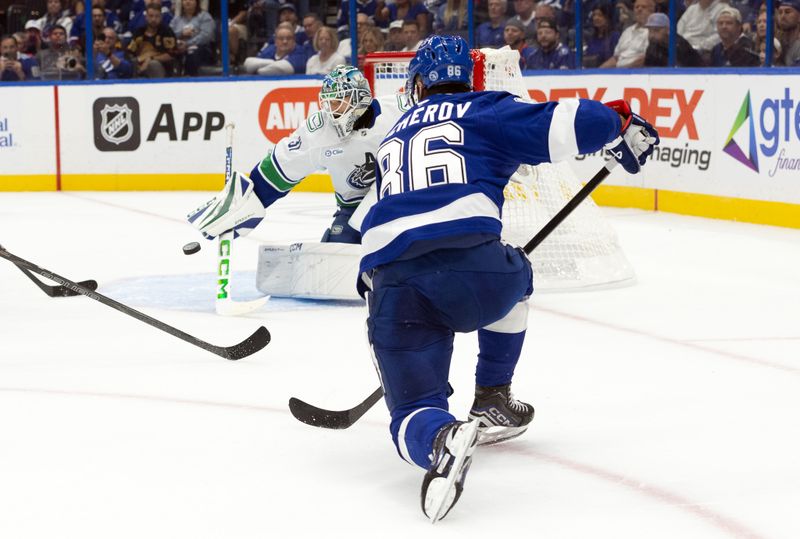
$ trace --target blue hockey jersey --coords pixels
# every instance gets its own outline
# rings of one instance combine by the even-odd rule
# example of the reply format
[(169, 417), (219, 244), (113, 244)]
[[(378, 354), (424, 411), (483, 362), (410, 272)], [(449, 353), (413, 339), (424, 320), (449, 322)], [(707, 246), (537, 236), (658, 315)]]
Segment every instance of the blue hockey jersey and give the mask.
[(467, 246), (476, 242), (500, 237), (503, 190), (510, 177), (520, 165), (559, 161), (580, 154), (595, 152), (620, 135), (621, 121), (617, 113), (600, 102), (574, 99), (535, 104), (505, 92), (473, 92), (457, 94), (435, 94), (422, 101), (405, 113), (388, 133), (377, 154), (377, 201), (367, 214), (361, 227), (363, 252), (360, 268), (363, 272), (398, 259), (409, 258), (442, 248)]

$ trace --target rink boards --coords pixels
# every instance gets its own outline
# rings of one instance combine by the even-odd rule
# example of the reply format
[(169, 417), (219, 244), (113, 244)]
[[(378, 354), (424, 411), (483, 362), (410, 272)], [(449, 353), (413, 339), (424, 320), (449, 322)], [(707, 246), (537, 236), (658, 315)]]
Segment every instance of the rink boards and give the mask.
[[(248, 172), (276, 141), (292, 132), (317, 106), (318, 79), (309, 76), (284, 79), (217, 80), (107, 84), (17, 85), (0, 87), (0, 191), (52, 190), (216, 190), (222, 186), (224, 166), (224, 124), (235, 122), (234, 167)], [(628, 177), (619, 167), (598, 191), (594, 200), (603, 205), (634, 207), (800, 228), (800, 90), (790, 72), (775, 69), (767, 74), (722, 73), (697, 75), (678, 70), (668, 75), (619, 71), (585, 75), (578, 73), (534, 75), (525, 78), (531, 98), (540, 101), (579, 97), (603, 100), (624, 99), (658, 128), (663, 142), (642, 174)], [(603, 156), (593, 155), (574, 160), (573, 169), (586, 181), (601, 167)], [(322, 173), (303, 181), (297, 189), (313, 191), (331, 191), (329, 179)]]

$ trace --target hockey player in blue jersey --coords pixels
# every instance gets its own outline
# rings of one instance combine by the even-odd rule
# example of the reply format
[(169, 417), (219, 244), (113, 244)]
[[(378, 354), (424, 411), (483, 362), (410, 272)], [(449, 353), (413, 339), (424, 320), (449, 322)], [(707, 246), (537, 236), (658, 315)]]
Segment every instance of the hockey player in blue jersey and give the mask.
[[(471, 92), (472, 60), (466, 42), (459, 37), (433, 36), (423, 41), (409, 66), (406, 90), (415, 104), (388, 133), (377, 154), (377, 201), (367, 214), (361, 227), (363, 254), (360, 270), (368, 287), (368, 335), (391, 415), (390, 431), (400, 457), (427, 470), (421, 490), (422, 510), (433, 523), (444, 517), (459, 498), (474, 449), (479, 443), (500, 441), (523, 433), (534, 416), (533, 407), (512, 397), (510, 386), (525, 336), (528, 310), (526, 300), (533, 290), (531, 265), (523, 252), (500, 242), (503, 188), (519, 165), (555, 161), (605, 148), (631, 173), (637, 173), (658, 142), (656, 130), (621, 101), (604, 104), (586, 99), (534, 104), (505, 92)], [(455, 332), (477, 331), (479, 344), (475, 398), (467, 423), (459, 421), (448, 411), (448, 376)]]

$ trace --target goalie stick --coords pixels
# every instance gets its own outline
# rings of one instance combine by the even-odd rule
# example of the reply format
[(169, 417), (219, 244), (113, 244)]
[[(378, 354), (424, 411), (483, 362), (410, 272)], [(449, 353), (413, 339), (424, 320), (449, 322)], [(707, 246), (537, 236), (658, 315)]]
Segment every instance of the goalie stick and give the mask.
[[(215, 313), (224, 316), (240, 316), (256, 310), (265, 304), (269, 297), (267, 296), (250, 301), (234, 301), (231, 296), (232, 292), (232, 247), (235, 234), (232, 230), (218, 235), (217, 294), (215, 302)], [(232, 174), (232, 151), (234, 124), (229, 122), (226, 126), (226, 139), (225, 183), (230, 182)]]
[[(80, 294), (62, 285), (57, 285), (53, 286), (45, 283), (36, 277), (29, 271), (21, 266), (17, 266), (20, 270), (40, 288), (46, 294), (51, 297), (68, 297), (80, 295)], [(78, 284), (88, 289), (93, 291), (97, 289), (98, 283), (94, 280), (79, 281)]]
[(196, 346), (230, 360), (237, 360), (250, 355), (262, 349), (270, 342), (271, 338), (269, 331), (263, 326), (259, 327), (252, 335), (237, 345), (222, 347), (214, 345), (193, 336), (103, 295), (96, 292), (92, 289), (55, 274), (13, 254), (0, 245), (0, 257), (5, 258), (20, 268), (38, 274), (67, 288), (74, 293), (86, 296), (101, 303)]
[[(354, 407), (346, 410), (338, 411), (326, 410), (307, 403), (299, 399), (292, 397), (289, 402), (290, 411), (297, 420), (312, 426), (331, 429), (345, 429), (350, 427), (368, 411), (383, 395), (383, 390), (380, 386), (366, 399)], [(610, 160), (605, 165), (557, 214), (550, 219), (523, 248), (524, 252), (528, 255), (550, 235), (555, 229), (606, 178), (618, 163), (614, 160)]]

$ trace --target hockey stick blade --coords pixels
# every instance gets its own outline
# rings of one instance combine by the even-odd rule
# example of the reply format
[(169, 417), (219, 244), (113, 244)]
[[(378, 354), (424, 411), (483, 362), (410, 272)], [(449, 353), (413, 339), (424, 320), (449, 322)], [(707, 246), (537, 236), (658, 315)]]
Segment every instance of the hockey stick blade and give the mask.
[[(57, 286), (48, 285), (40, 280), (26, 269), (20, 266), (16, 266), (44, 292), (51, 297), (72, 297), (80, 294), (62, 285), (55, 285)], [(97, 289), (98, 283), (94, 280), (79, 281), (78, 284), (88, 289), (93, 291)]]
[(237, 360), (251, 355), (260, 350), (270, 343), (272, 337), (266, 327), (260, 326), (252, 335), (240, 343), (236, 345), (228, 347), (218, 347), (222, 353), (214, 352), (230, 360)]
[(217, 346), (207, 342), (110, 298), (40, 267), (11, 253), (0, 246), (0, 258), (5, 258), (17, 266), (29, 270), (63, 286), (78, 294), (83, 295), (180, 339), (229, 360), (237, 360), (250, 355), (264, 348), (271, 340), (269, 332), (264, 326), (260, 327), (249, 337), (237, 345), (226, 347)]
[(309, 404), (299, 399), (292, 397), (289, 402), (289, 407), (291, 412), (296, 419), (306, 424), (317, 427), (331, 429), (346, 429), (353, 425), (359, 419), (374, 405), (383, 397), (383, 390), (379, 387), (365, 400), (356, 406), (350, 409), (339, 411), (335, 411), (322, 409)]
[(217, 300), (215, 303), (215, 311), (218, 315), (227, 316), (240, 316), (254, 311), (260, 308), (272, 297), (268, 295), (266, 296), (249, 301), (235, 301), (231, 299), (221, 300)]

